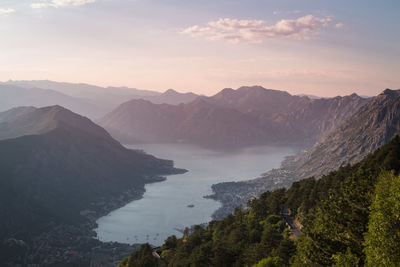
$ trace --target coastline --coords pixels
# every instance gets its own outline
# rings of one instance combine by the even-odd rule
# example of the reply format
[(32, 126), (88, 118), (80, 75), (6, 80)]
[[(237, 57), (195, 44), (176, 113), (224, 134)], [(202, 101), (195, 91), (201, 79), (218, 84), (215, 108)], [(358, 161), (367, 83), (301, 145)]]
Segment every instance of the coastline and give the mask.
[[(130, 255), (134, 251), (139, 248), (141, 244), (129, 244), (114, 242), (103, 242), (98, 239), (95, 229), (98, 227), (97, 220), (111, 212), (131, 202), (143, 198), (145, 191), (145, 185), (158, 182), (162, 182), (168, 179), (164, 176), (154, 175), (144, 177), (144, 183), (139, 187), (131, 188), (117, 195), (105, 197), (101, 197), (94, 201), (85, 209), (80, 212), (81, 221), (74, 223), (57, 223), (52, 220), (41, 225), (42, 232), (25, 240), (20, 240), (12, 238), (7, 239), (12, 243), (10, 249), (23, 249), (25, 252), (23, 262), (26, 264), (38, 264), (41, 266), (47, 266), (61, 264), (65, 264), (65, 266), (89, 266), (92, 264), (106, 266), (114, 266), (125, 257)], [(186, 172), (188, 170), (173, 168), (170, 172), (161, 175), (172, 175)]]
[(204, 196), (204, 198), (212, 199), (221, 203), (221, 207), (212, 214), (212, 220), (220, 220), (234, 212), (235, 208), (241, 206), (246, 209), (248, 201), (259, 197), (262, 193), (280, 188), (289, 186), (293, 181), (295, 174), (293, 171), (282, 168), (278, 169), (273, 169), (261, 175), (261, 177), (249, 180), (234, 182), (228, 182), (213, 184), (212, 186), (213, 194)]

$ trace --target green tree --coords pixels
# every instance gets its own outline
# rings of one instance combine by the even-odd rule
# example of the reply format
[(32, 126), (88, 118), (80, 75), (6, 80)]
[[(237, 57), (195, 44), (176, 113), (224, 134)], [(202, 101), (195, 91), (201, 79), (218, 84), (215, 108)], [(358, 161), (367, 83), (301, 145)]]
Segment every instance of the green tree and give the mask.
[(253, 265), (252, 267), (279, 267), (283, 266), (283, 260), (278, 257), (270, 257), (263, 259), (259, 262), (258, 263)]
[(152, 250), (151, 246), (147, 243), (143, 244), (139, 250), (132, 253), (129, 257), (124, 259), (118, 266), (119, 267), (139, 267), (137, 266), (146, 267), (157, 267), (158, 265), (157, 259), (152, 255)]
[(332, 256), (332, 257), (334, 261), (336, 263), (331, 266), (333, 267), (354, 267), (359, 265), (359, 258), (351, 252), (350, 248), (347, 248), (346, 253), (339, 253)]
[(176, 248), (178, 241), (175, 235), (171, 235), (173, 236), (168, 237), (165, 241), (164, 249), (167, 249)]
[(368, 231), (365, 238), (365, 252), (367, 260), (367, 266), (400, 266), (400, 176), (396, 176), (392, 173), (384, 173), (379, 178), (375, 191), (375, 196), (372, 203), (370, 217), (368, 225)]

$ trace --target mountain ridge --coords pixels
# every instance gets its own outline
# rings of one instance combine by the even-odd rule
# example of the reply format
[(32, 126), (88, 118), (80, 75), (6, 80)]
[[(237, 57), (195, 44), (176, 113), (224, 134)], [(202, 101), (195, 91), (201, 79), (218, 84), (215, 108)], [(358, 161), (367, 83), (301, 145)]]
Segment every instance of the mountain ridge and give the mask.
[[(257, 145), (284, 145), (307, 146), (312, 145), (319, 138), (338, 124), (360, 106), (368, 101), (356, 95), (326, 99), (310, 99), (306, 97), (293, 96), (286, 92), (282, 91), (266, 89), (260, 86), (242, 87), (236, 90), (226, 88), (212, 97), (201, 96), (196, 97), (193, 101), (175, 106), (169, 105), (151, 105), (147, 102), (127, 101), (98, 121), (106, 129), (117, 139), (124, 143), (147, 142), (176, 142), (193, 143), (213, 147), (217, 145), (224, 148)], [(146, 113), (141, 112), (139, 107), (146, 109)], [(195, 113), (202, 114), (203, 118), (199, 115), (195, 117)], [(142, 128), (138, 125), (147, 126)]]

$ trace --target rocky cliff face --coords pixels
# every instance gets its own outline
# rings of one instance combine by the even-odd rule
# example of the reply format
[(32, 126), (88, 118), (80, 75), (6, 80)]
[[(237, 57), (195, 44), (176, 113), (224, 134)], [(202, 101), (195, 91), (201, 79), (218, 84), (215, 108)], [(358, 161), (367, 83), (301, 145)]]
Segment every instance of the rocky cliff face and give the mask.
[(353, 164), (361, 160), (367, 155), (383, 145), (388, 143), (396, 134), (400, 134), (400, 90), (393, 90), (387, 89), (363, 106), (342, 124), (324, 137), (308, 151), (299, 155), (284, 163), (283, 167), (294, 170), (297, 176), (302, 178), (312, 176), (318, 177), (331, 171), (335, 170), (339, 167), (348, 164)]

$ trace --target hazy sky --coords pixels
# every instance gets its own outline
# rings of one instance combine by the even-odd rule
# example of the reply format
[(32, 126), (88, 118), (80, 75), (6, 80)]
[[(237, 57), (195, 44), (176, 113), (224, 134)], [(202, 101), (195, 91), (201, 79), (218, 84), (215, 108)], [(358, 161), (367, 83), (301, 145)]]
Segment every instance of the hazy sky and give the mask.
[(305, 93), (323, 96), (341, 95), (356, 92), (362, 95), (375, 95), (385, 88), (400, 89), (400, 0), (370, 0), (240, 0), (0, 0), (0, 80), (17, 79), (46, 79), (70, 82), (83, 82), (105, 86), (126, 86), (161, 91), (171, 88), (181, 91), (192, 91), (204, 94), (212, 94), (226, 87), (236, 88), (243, 85), (261, 85), (267, 88), (287, 90), (291, 93)]

